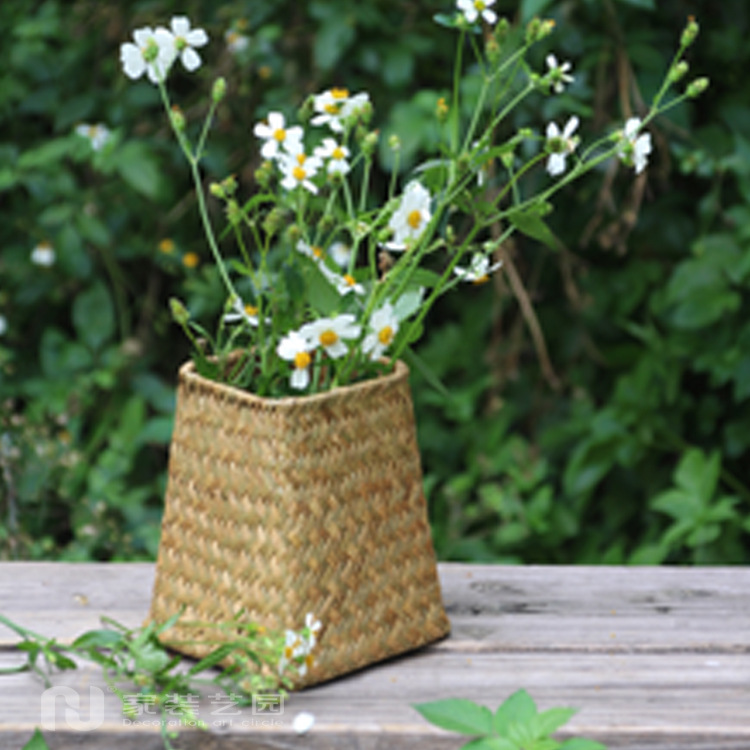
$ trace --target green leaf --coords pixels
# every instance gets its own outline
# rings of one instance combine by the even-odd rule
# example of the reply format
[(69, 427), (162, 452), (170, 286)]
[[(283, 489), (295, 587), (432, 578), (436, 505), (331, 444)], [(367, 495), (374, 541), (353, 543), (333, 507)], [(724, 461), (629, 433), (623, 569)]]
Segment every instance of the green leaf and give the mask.
[(73, 324), (79, 338), (95, 351), (114, 336), (115, 330), (115, 321), (114, 306), (108, 289), (103, 282), (98, 281), (89, 289), (78, 295), (73, 304), (72, 312)]
[(706, 505), (714, 495), (721, 470), (721, 458), (720, 453), (714, 452), (707, 457), (700, 449), (690, 449), (683, 456), (675, 472), (674, 479), (676, 485), (700, 500), (702, 505)]
[(499, 706), (494, 715), (493, 722), (494, 731), (501, 736), (508, 734), (511, 726), (526, 723), (533, 719), (537, 713), (537, 709), (533, 700), (525, 690), (520, 690), (510, 696)]
[(49, 747), (44, 738), (40, 730), (36, 728), (33, 735), (29, 741), (23, 746), (22, 750), (49, 750)]
[(192, 676), (201, 672), (215, 667), (237, 650), (236, 644), (228, 643), (218, 648), (191, 667), (187, 674), (188, 676)]
[(466, 735), (489, 735), (493, 731), (491, 710), (466, 699), (448, 699), (438, 701), (412, 705), (427, 721), (444, 729)]
[(153, 199), (157, 197), (161, 189), (161, 171), (158, 161), (155, 156), (144, 143), (133, 141), (124, 144), (115, 154), (115, 167), (122, 178), (135, 190), (148, 198)]
[(539, 737), (547, 736), (557, 731), (560, 727), (564, 725), (577, 713), (576, 709), (570, 708), (558, 707), (539, 713), (535, 719), (535, 728), (537, 729)]
[(509, 213), (507, 217), (510, 222), (518, 231), (536, 240), (541, 242), (551, 249), (555, 250), (559, 249), (559, 241), (540, 216), (545, 210), (541, 207), (533, 207), (525, 210), (515, 210)]
[(17, 162), (17, 168), (22, 170), (39, 169), (47, 168), (65, 158), (69, 153), (71, 149), (71, 145), (70, 138), (65, 137), (51, 140), (44, 143), (42, 145), (22, 153)]
[(119, 645), (123, 642), (123, 634), (110, 629), (98, 629), (96, 630), (86, 631), (73, 642), (72, 647), (76, 649), (82, 649), (97, 648), (110, 649)]

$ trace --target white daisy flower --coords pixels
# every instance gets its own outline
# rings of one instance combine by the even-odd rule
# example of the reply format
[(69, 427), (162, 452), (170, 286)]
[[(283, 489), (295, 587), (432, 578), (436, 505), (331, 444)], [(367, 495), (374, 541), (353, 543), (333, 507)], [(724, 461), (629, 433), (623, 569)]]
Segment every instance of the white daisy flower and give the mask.
[(225, 32), (224, 37), (225, 42), (230, 53), (237, 55), (246, 50), (249, 45), (249, 37), (233, 29), (230, 29)]
[(315, 716), (309, 712), (301, 712), (295, 716), (292, 723), (292, 728), (296, 733), (301, 735), (307, 733), (314, 726), (315, 720)]
[(312, 181), (321, 165), (320, 159), (315, 156), (308, 156), (301, 151), (295, 154), (281, 154), (280, 159), (280, 166), (283, 176), (280, 185), (288, 190), (293, 190), (299, 187), (303, 187), (313, 194), (318, 193), (318, 188)]
[(312, 246), (302, 240), (299, 240), (296, 246), (296, 250), (317, 263), (321, 262), (325, 256), (323, 249), (318, 246)]
[(355, 322), (355, 317), (350, 314), (343, 314), (332, 318), (322, 318), (302, 326), (299, 331), (300, 335), (306, 339), (311, 346), (321, 346), (329, 356), (335, 359), (344, 356), (348, 351), (344, 339), (358, 339), (361, 329)]
[(207, 44), (209, 39), (205, 30), (199, 28), (191, 29), (190, 20), (185, 16), (175, 16), (171, 19), (170, 28), (174, 37), (175, 53), (179, 58), (186, 70), (192, 72), (201, 66), (201, 58), (195, 50), (196, 47), (201, 47)]
[(254, 327), (259, 327), (258, 308), (252, 305), (246, 304), (239, 298), (236, 297), (232, 305), (232, 310), (224, 315), (224, 321), (228, 323), (243, 321)]
[(352, 275), (348, 274), (340, 275), (328, 269), (324, 263), (320, 263), (319, 268), (328, 281), (334, 286), (339, 294), (343, 296), (350, 293), (357, 295), (364, 295), (366, 291), (363, 285), (357, 282)]
[(317, 638), (322, 628), (322, 623), (311, 613), (307, 613), (305, 620), (305, 626), (309, 632), (308, 639), (307, 638), (308, 650), (314, 648), (317, 642)]
[(503, 265), (501, 260), (491, 265), (488, 257), (481, 253), (475, 253), (472, 257), (469, 268), (464, 268), (458, 267), (454, 268), (454, 273), (462, 280), (476, 284), (484, 283), (489, 280), (489, 275)]
[(365, 92), (361, 92), (346, 99), (341, 108), (341, 119), (345, 121), (354, 116), (361, 115), (370, 104), (369, 94)]
[(350, 150), (345, 146), (339, 144), (334, 138), (325, 138), (322, 144), (315, 149), (314, 155), (323, 160), (327, 160), (327, 170), (328, 174), (339, 174), (344, 175), (348, 173), (351, 168), (347, 160), (350, 154)]
[(561, 93), (564, 89), (566, 85), (574, 81), (574, 77), (568, 74), (572, 67), (571, 63), (566, 61), (559, 65), (555, 54), (549, 54), (546, 58), (546, 63), (549, 69), (549, 74), (551, 78), (552, 86), (556, 93)]
[(377, 360), (381, 358), (388, 347), (392, 344), (399, 327), (399, 322), (393, 307), (390, 302), (386, 302), (383, 306), (373, 313), (369, 321), (369, 333), (364, 339), (362, 348), (364, 353), (369, 355), (371, 360)]
[(386, 246), (390, 249), (395, 250), (404, 249), (407, 243), (418, 239), (425, 230), (431, 219), (430, 203), (431, 199), (429, 191), (417, 181), (412, 181), (407, 185), (399, 206), (390, 218), (388, 225), (393, 232), (393, 240)]
[(566, 166), (566, 159), (568, 154), (573, 153), (578, 143), (578, 138), (573, 135), (579, 124), (579, 119), (574, 115), (568, 121), (561, 132), (556, 123), (550, 122), (546, 128), (547, 148), (550, 152), (547, 162), (547, 170), (552, 177), (564, 173)]
[(120, 45), (120, 59), (123, 65), (123, 70), (128, 77), (135, 80), (141, 77), (145, 72), (152, 83), (157, 83), (164, 80), (174, 60), (176, 52), (173, 33), (163, 27), (159, 27), (154, 30), (150, 27), (144, 27), (133, 32), (133, 38), (135, 43), (127, 42)]
[(344, 106), (349, 98), (349, 90), (342, 88), (333, 88), (313, 97), (313, 109), (317, 114), (312, 117), (310, 121), (312, 125), (316, 126), (321, 125), (326, 125), (335, 132), (343, 132)]
[(457, 8), (462, 12), (469, 23), (474, 23), (480, 15), (489, 24), (494, 24), (497, 20), (497, 16), (495, 12), (490, 10), (490, 6), (494, 5), (496, 0), (457, 0)]
[(33, 264), (43, 267), (50, 267), (55, 263), (56, 255), (54, 250), (50, 243), (43, 241), (36, 245), (33, 249), (30, 257)]
[[(310, 379), (309, 369), (312, 359), (310, 353), (313, 346), (309, 340), (298, 332), (292, 331), (283, 338), (279, 343), (276, 350), (279, 357), (293, 363), (294, 368), (290, 378), (290, 386), (297, 390), (304, 390), (309, 385)], [(287, 636), (291, 633), (296, 636), (292, 631), (287, 631)], [(289, 646), (289, 638), (287, 638), (287, 649)]]
[(343, 242), (334, 242), (329, 249), (329, 253), (331, 257), (338, 266), (342, 268), (348, 268), (351, 255), (351, 248)]
[(264, 159), (271, 159), (280, 155), (282, 147), (289, 153), (294, 153), (302, 150), (303, 130), (301, 126), (294, 126), (287, 128), (284, 116), (281, 112), (270, 112), (267, 117), (267, 121), (258, 123), (254, 126), (254, 134), (265, 141), (260, 152)]
[(86, 138), (95, 152), (101, 150), (110, 138), (111, 134), (108, 128), (102, 124), (92, 124), (82, 123), (75, 127), (76, 134)]
[(646, 133), (639, 134), (641, 122), (640, 118), (630, 118), (626, 122), (620, 143), (618, 153), (621, 160), (628, 166), (634, 166), (637, 175), (644, 170), (647, 164), (648, 156), (652, 150), (651, 138), (650, 134)]

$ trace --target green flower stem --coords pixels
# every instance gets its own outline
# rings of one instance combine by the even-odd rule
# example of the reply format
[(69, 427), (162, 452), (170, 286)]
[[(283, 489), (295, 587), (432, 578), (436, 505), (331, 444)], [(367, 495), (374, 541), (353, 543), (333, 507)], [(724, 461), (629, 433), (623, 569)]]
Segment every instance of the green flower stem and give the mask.
[(171, 126), (175, 134), (179, 144), (189, 164), (191, 173), (198, 202), (199, 211), (208, 243), (221, 277), (230, 297), (239, 297), (234, 286), (229, 277), (222, 257), (219, 250), (208, 214), (202, 183), (198, 167), (200, 156), (213, 114), (216, 108), (216, 103), (212, 102), (206, 118), (199, 143), (201, 148), (193, 154), (188, 140), (184, 133), (176, 127), (171, 116), (171, 105), (164, 81), (159, 81), (158, 88)]

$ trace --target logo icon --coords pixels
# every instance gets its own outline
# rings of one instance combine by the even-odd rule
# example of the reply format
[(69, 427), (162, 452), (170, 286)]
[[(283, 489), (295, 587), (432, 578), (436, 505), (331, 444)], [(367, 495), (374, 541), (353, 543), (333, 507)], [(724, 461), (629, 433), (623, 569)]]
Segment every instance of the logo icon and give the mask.
[[(89, 692), (88, 701), (82, 701), (82, 696), (78, 691), (68, 686), (54, 686), (44, 691), (41, 696), (41, 726), (43, 730), (54, 731), (60, 729), (67, 729), (78, 732), (94, 731), (104, 722), (104, 692), (96, 686), (89, 686)], [(62, 711), (58, 709), (59, 697), (63, 698)]]

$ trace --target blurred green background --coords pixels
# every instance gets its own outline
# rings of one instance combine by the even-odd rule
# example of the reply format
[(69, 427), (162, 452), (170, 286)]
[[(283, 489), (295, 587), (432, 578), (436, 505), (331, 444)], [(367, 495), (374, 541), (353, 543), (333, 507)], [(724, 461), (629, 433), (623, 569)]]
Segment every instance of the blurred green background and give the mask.
[[(436, 308), (417, 352), (452, 393), (446, 401), (415, 372), (412, 382), (431, 518), (439, 558), (534, 563), (745, 563), (750, 561), (750, 98), (747, 87), (749, 6), (742, 0), (520, 0), (497, 0), (497, 12), (520, 24), (538, 14), (555, 19), (555, 31), (530, 58), (541, 71), (548, 52), (573, 63), (575, 82), (559, 97), (536, 97), (516, 111), (506, 130), (528, 125), (541, 133), (549, 120), (579, 115), (583, 140), (642, 112), (668, 67), (688, 16), (695, 15), (702, 32), (689, 54), (690, 76), (710, 76), (710, 91), (650, 125), (655, 150), (643, 176), (613, 162), (561, 193), (549, 221), (562, 246), (557, 252), (519, 236), (509, 248), (511, 263), (487, 285), (448, 295)], [(166, 24), (173, 14), (185, 14), (212, 37), (201, 68), (193, 77), (176, 71), (170, 86), (191, 125), (200, 122), (214, 77), (226, 76), (230, 94), (220, 108), (203, 171), (208, 182), (236, 173), (244, 195), (251, 193), (259, 156), (251, 127), (272, 108), (292, 116), (306, 95), (334, 85), (370, 93), (381, 134), (380, 174), (391, 164), (386, 137), (396, 131), (403, 142), (403, 177), (436, 143), (435, 102), (449, 87), (456, 34), (433, 22), (433, 14), (452, 10), (450, 0), (344, 0), (72, 2), (6, 0), (0, 6), (3, 52), (0, 67), (0, 559), (133, 560), (156, 557), (177, 369), (189, 355), (188, 344), (169, 316), (167, 299), (178, 295), (198, 318), (212, 319), (224, 301), (202, 237), (186, 166), (168, 129), (155, 86), (123, 76), (118, 47), (138, 26)], [(96, 152), (74, 129), (81, 124), (104, 124), (113, 133), (106, 147)], [(476, 73), (468, 64), (462, 86), (470, 93)]]

